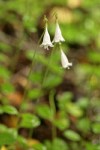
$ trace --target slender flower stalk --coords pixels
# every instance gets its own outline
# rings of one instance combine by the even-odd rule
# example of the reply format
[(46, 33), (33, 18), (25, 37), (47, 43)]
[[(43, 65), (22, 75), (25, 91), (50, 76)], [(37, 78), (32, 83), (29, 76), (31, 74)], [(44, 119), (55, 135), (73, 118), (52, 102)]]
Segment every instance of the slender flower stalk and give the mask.
[(72, 67), (72, 63), (69, 62), (67, 57), (61, 48), (60, 52), (61, 50), (61, 63), (63, 68), (68, 68), (69, 70), (71, 65)]
[[(30, 68), (27, 78), (27, 82), (25, 88), (25, 89), (22, 100), (19, 110), (18, 121), (20, 118), (20, 114), (21, 114), (23, 110), (22, 105), (23, 107), (23, 101), (26, 102), (28, 102), (28, 92), (29, 88), (30, 76), (31, 76), (34, 65), (34, 62), (36, 54), (36, 48), (33, 54), (32, 61), (32, 62), (30, 66)], [(17, 132), (20, 127), (19, 121), (16, 128), (17, 130)], [(43, 35), (44, 34), (42, 34), (39, 40), (38, 44), (39, 44), (41, 39)]]
[[(40, 89), (40, 94), (42, 92), (44, 84), (45, 81), (49, 71), (49, 65), (50, 65), (53, 53), (53, 49), (51, 52), (51, 54), (48, 61), (48, 66), (46, 68), (43, 78), (41, 85), (39, 91)], [(56, 130), (54, 126), (52, 126), (52, 135), (53, 137), (56, 136)], [(31, 129), (29, 134), (29, 138), (31, 138), (33, 133), (33, 129)], [(38, 98), (36, 104), (37, 106), (40, 101), (40, 98)]]
[(29, 83), (30, 81), (29, 80), (33, 69), (34, 61), (36, 53), (36, 51), (35, 49), (33, 56), (31, 66), (30, 64), (30, 69), (27, 77), (27, 81), (24, 93), (21, 104), (20, 105), (18, 119), (18, 123), (16, 128), (17, 130), (18, 131), (20, 127), (19, 120), (20, 120), (20, 116), (23, 110), (22, 105), (23, 107), (23, 101), (26, 102), (28, 101), (28, 97)]
[(53, 43), (55, 43), (64, 42), (65, 40), (62, 35), (61, 30), (58, 23), (58, 19), (56, 17), (56, 26), (54, 38), (52, 42)]
[[(40, 92), (42, 92), (43, 87), (47, 76), (49, 72), (50, 67), (49, 69), (49, 67), (51, 63), (52, 59), (53, 51), (52, 49), (50, 56), (48, 60), (48, 65), (46, 67), (44, 75), (41, 83)], [(40, 97), (37, 101), (38, 104), (40, 100)]]
[(50, 37), (47, 26), (47, 18), (45, 18), (45, 32), (43, 37), (43, 41), (41, 45), (39, 46), (41, 47), (45, 47), (43, 48), (49, 50), (48, 46), (49, 47), (53, 47), (53, 45), (51, 41)]
[(55, 91), (56, 90), (52, 90), (49, 95), (49, 101), (51, 110), (52, 108), (53, 115), (51, 120), (52, 124), (52, 140), (54, 140), (55, 139), (57, 135), (56, 126), (54, 124), (56, 112), (56, 108), (54, 99)]

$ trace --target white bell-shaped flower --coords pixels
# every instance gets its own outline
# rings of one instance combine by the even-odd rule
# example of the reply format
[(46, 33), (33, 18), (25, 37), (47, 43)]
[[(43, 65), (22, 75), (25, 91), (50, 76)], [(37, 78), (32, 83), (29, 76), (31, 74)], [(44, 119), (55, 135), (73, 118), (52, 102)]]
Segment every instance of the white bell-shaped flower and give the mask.
[(64, 42), (65, 40), (62, 35), (61, 30), (59, 26), (58, 22), (56, 22), (56, 28), (54, 38), (52, 42), (52, 43), (56, 42), (54, 43), (60, 42)]
[(63, 68), (68, 68), (68, 70), (71, 65), (72, 67), (72, 63), (69, 62), (67, 57), (63, 51), (62, 49), (61, 51), (61, 63)]
[(45, 47), (43, 48), (48, 50), (48, 47), (53, 47), (53, 45), (50, 39), (50, 36), (48, 32), (47, 26), (46, 25), (45, 32), (43, 37), (43, 41), (41, 45), (39, 46), (41, 47)]

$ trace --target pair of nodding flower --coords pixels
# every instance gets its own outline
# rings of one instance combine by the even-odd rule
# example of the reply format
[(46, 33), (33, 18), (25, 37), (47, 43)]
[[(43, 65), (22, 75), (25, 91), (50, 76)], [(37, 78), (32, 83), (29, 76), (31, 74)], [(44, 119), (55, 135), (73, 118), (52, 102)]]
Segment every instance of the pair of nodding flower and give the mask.
[(59, 43), (60, 47), (61, 57), (61, 63), (63, 68), (68, 68), (68, 70), (71, 65), (72, 67), (72, 63), (69, 62), (67, 57), (63, 51), (61, 47), (61, 42), (64, 42), (65, 40), (62, 35), (61, 30), (59, 26), (57, 19), (56, 22), (56, 26), (54, 38), (52, 42), (51, 41), (50, 36), (48, 30), (47, 24), (47, 20), (46, 18), (45, 33), (44, 31), (43, 41), (41, 45), (39, 45), (45, 49), (49, 50), (48, 46), (49, 47), (54, 47), (53, 43)]

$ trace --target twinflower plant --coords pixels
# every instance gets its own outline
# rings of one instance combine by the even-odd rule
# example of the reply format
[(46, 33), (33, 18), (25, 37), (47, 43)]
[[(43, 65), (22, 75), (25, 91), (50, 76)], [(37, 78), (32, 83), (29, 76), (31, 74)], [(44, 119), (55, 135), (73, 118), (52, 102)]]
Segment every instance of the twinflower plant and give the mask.
[(41, 45), (39, 46), (42, 47), (45, 49), (49, 50), (48, 46), (49, 47), (53, 47), (53, 45), (51, 41), (50, 36), (48, 30), (48, 29), (47, 25), (48, 27), (47, 22), (48, 21), (46, 17), (45, 18), (45, 30), (43, 38), (43, 41)]
[(69, 62), (67, 57), (63, 51), (61, 47), (61, 42), (64, 42), (65, 40), (63, 36), (62, 37), (62, 33), (58, 22), (57, 14), (56, 17), (56, 26), (54, 38), (52, 42), (53, 43), (58, 43), (60, 48), (61, 56), (61, 63), (63, 68), (68, 68), (68, 70), (71, 65), (72, 67), (72, 63)]
[(67, 57), (61, 48), (60, 52), (61, 50), (61, 63), (63, 68), (68, 68), (69, 70), (71, 65), (72, 67), (72, 63), (69, 62)]
[(47, 25), (48, 20), (45, 16), (44, 18), (45, 22), (45, 31), (44, 32), (42, 44), (39, 46), (42, 47), (45, 49), (49, 50), (49, 47), (54, 47), (55, 43), (58, 44), (59, 44), (60, 51), (61, 57), (61, 63), (63, 68), (68, 68), (69, 69), (72, 65), (73, 64), (69, 62), (67, 57), (63, 51), (61, 47), (61, 42), (64, 42), (65, 40), (63, 36), (62, 37), (62, 33), (58, 22), (57, 14), (55, 17), (56, 17), (56, 25), (54, 37), (52, 43), (50, 37), (48, 30), (48, 23)]
[(54, 38), (52, 42), (53, 43), (55, 43), (64, 42), (65, 40), (62, 35), (61, 30), (59, 26), (58, 21), (56, 21), (56, 26)]

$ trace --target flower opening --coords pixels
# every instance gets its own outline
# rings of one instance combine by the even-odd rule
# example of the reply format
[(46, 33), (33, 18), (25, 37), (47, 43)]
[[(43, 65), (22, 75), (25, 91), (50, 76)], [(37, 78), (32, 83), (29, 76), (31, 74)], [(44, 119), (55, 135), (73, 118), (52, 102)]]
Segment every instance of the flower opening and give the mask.
[(47, 28), (47, 24), (45, 30), (45, 32), (43, 37), (43, 41), (41, 45), (39, 46), (41, 47), (45, 47), (43, 48), (48, 50), (49, 48), (47, 47), (53, 47), (53, 45), (50, 39), (50, 36)]
[(69, 62), (67, 57), (63, 51), (62, 49), (61, 51), (61, 63), (63, 68), (68, 68), (69, 70), (71, 65), (72, 67), (72, 63)]
[(65, 41), (65, 40), (62, 35), (58, 22), (56, 22), (56, 28), (54, 38), (52, 42), (52, 43), (56, 42), (54, 43), (63, 42)]

